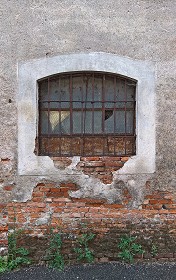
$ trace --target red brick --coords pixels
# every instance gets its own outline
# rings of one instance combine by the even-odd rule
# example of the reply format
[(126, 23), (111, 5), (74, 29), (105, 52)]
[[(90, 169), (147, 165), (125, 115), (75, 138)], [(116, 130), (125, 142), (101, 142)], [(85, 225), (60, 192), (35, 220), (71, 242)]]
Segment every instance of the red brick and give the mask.
[(41, 187), (43, 186), (39, 187), (39, 191), (44, 192), (45, 193), (50, 191), (50, 188), (46, 187)]
[(80, 207), (85, 206), (85, 202), (81, 202), (77, 201), (79, 202), (72, 202), (66, 203), (66, 207)]
[(151, 195), (147, 195), (146, 194), (145, 199), (160, 199), (163, 197), (159, 194), (149, 194)]
[(158, 204), (159, 202), (159, 201), (155, 199), (151, 199), (150, 198), (149, 203), (153, 205), (154, 204)]
[(8, 231), (8, 225), (4, 226), (0, 226), (0, 232), (4, 231)]
[[(47, 203), (49, 203), (53, 201), (52, 198), (46, 198), (45, 201)], [(33, 200), (34, 200), (34, 199), (33, 198)]]
[(12, 191), (14, 187), (15, 186), (10, 185), (9, 186), (5, 186), (2, 188), (6, 191)]
[(105, 167), (96, 167), (95, 170), (97, 172), (104, 172), (105, 171)]
[(116, 161), (106, 161), (105, 164), (107, 167), (122, 167), (123, 165), (123, 163)]
[(63, 187), (73, 188), (71, 187), (75, 188), (77, 186), (75, 185), (77, 184), (73, 183), (67, 182), (69, 183), (61, 183), (60, 185), (61, 189)]
[(57, 192), (48, 192), (46, 195), (47, 198), (56, 198), (61, 196), (60, 193), (60, 191), (59, 193)]
[(80, 160), (83, 161), (99, 161), (100, 159), (100, 157), (81, 157)]
[(52, 188), (51, 187), (50, 192), (61, 192), (61, 189), (59, 188)]
[(54, 198), (53, 201), (56, 202), (71, 202), (71, 200), (67, 198)]
[[(53, 207), (66, 207), (66, 203), (64, 202), (52, 202), (50, 205), (51, 209)], [(54, 198), (53, 200), (55, 200)]]
[(124, 162), (128, 161), (130, 157), (121, 157), (121, 161)]
[(101, 167), (105, 166), (105, 163), (101, 161), (97, 161), (99, 162), (92, 162), (86, 163), (86, 166), (84, 167), (90, 167), (88, 166), (93, 167)]
[(35, 186), (45, 186), (45, 183), (41, 183), (43, 182), (39, 183)]
[(42, 202), (43, 202), (43, 197), (34, 197), (33, 200), (32, 198), (33, 202), (37, 202), (35, 203), (40, 202), (38, 203)]
[(44, 193), (42, 192), (38, 192), (40, 191), (37, 192), (33, 192), (32, 196), (35, 197), (44, 197)]
[(119, 209), (125, 207), (121, 204), (104, 204), (104, 207), (109, 208)]
[(8, 240), (0, 240), (0, 244), (3, 245), (8, 245)]

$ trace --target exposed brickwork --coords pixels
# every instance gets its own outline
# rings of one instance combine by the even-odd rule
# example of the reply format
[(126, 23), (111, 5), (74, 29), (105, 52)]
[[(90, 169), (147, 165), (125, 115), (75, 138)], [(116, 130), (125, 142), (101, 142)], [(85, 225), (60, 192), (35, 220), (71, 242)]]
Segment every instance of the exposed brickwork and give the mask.
[[(15, 223), (15, 228), (24, 228), (25, 239), (24, 235), (19, 242), (26, 243), (30, 247), (31, 253), (34, 258), (42, 260), (46, 248), (48, 243), (47, 236), (50, 227), (54, 228), (62, 232), (63, 240), (63, 252), (66, 258), (71, 262), (75, 262), (76, 257), (73, 248), (75, 245), (76, 237), (83, 232), (87, 231), (96, 233), (96, 237), (92, 244), (97, 261), (110, 260), (117, 260), (117, 244), (121, 236), (126, 233), (138, 236), (138, 240), (144, 247), (146, 251), (143, 259), (151, 259), (151, 248), (152, 244), (157, 245), (159, 254), (155, 259), (172, 260), (176, 259), (176, 221), (175, 217), (176, 211), (176, 206), (171, 193), (158, 191), (150, 195), (146, 195), (143, 205), (142, 210), (128, 210), (126, 206), (132, 198), (127, 189), (122, 190), (124, 198), (121, 204), (108, 204), (106, 200), (100, 199), (80, 198), (71, 198), (68, 192), (78, 190), (76, 184), (69, 182), (64, 182), (59, 185), (53, 182), (41, 182), (35, 188), (33, 192), (31, 201), (23, 203), (14, 202), (8, 204), (9, 228), (13, 228)], [(164, 202), (170, 205), (170, 209), (161, 209), (153, 207), (153, 205), (160, 205)], [(86, 224), (86, 229), (81, 225)], [(159, 201), (153, 204), (153, 200)]]
[(0, 255), (3, 255), (7, 250), (8, 243), (7, 239), (8, 225), (8, 218), (7, 207), (5, 206), (8, 206), (4, 203), (5, 204), (0, 204)]
[(80, 162), (78, 163), (77, 168), (83, 171), (84, 173), (85, 174), (93, 176), (101, 180), (103, 183), (108, 184), (112, 183), (113, 177), (113, 171), (116, 171), (123, 167), (124, 163), (130, 158), (128, 157), (109, 157), (106, 156), (102, 157), (82, 157), (80, 158)]
[(145, 198), (144, 202), (142, 206), (143, 209), (149, 209), (154, 210), (152, 209), (159, 210), (163, 209), (168, 210), (176, 210), (176, 200), (171, 192), (167, 191), (154, 191), (154, 192), (145, 196)]
[(56, 168), (60, 169), (64, 169), (69, 166), (72, 162), (72, 158), (66, 157), (51, 157), (51, 158), (53, 161)]

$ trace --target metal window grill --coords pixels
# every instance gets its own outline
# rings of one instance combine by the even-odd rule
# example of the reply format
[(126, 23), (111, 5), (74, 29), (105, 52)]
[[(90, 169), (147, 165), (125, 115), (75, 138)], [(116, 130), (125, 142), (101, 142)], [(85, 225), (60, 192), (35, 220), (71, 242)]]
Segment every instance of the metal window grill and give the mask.
[(38, 155), (61, 156), (126, 156), (135, 154), (135, 101), (136, 81), (131, 79), (113, 74), (101, 72), (73, 72), (69, 73), (64, 73), (43, 79), (38, 81), (39, 91), (39, 114)]

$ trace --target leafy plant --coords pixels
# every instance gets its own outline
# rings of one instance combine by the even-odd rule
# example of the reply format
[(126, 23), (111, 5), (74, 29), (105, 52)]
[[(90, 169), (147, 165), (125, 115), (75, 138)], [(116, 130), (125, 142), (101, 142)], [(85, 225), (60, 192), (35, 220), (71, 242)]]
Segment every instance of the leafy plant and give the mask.
[(29, 255), (29, 251), (26, 248), (17, 246), (17, 239), (19, 235), (21, 232), (21, 230), (8, 234), (8, 255), (3, 257), (0, 257), (0, 273), (4, 273), (3, 272), (12, 270), (19, 267), (21, 265), (27, 265), (31, 264), (31, 261), (28, 256)]
[(133, 262), (134, 256), (137, 254), (144, 254), (145, 251), (143, 250), (141, 245), (134, 242), (137, 238), (138, 237), (134, 237), (126, 235), (120, 239), (120, 244), (119, 242), (118, 246), (121, 251), (118, 255), (118, 257), (122, 259), (123, 261), (130, 262), (130, 263)]
[(20, 235), (22, 231), (20, 230), (9, 234), (8, 239), (8, 270), (12, 270), (20, 266), (21, 265), (25, 264), (27, 265), (31, 264), (31, 261), (28, 256), (29, 255), (29, 251), (26, 248), (22, 247), (18, 247), (17, 244), (17, 239), (19, 235)]
[(154, 244), (152, 244), (151, 253), (151, 254), (153, 257), (157, 256), (158, 252), (158, 249), (156, 245)]
[(50, 231), (50, 241), (49, 248), (47, 254), (48, 263), (50, 268), (55, 268), (61, 270), (65, 269), (64, 268), (64, 259), (61, 252), (62, 247), (62, 243), (61, 234), (59, 233), (54, 233), (52, 228)]
[(0, 273), (2, 273), (8, 270), (7, 263), (7, 256), (2, 256), (4, 257), (0, 256)]
[(89, 245), (90, 242), (94, 239), (95, 235), (96, 234), (90, 233), (83, 233), (78, 239), (78, 243), (79, 247), (74, 248), (75, 253), (78, 255), (77, 260), (80, 261), (84, 259), (91, 263), (94, 259), (94, 256), (92, 250), (90, 250)]

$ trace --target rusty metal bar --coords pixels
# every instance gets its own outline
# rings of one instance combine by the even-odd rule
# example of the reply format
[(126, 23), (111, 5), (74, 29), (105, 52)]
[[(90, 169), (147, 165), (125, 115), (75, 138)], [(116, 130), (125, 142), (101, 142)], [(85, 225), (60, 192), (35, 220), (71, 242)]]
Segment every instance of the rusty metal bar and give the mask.
[[(72, 75), (71, 73), (69, 83), (70, 99), (70, 134), (72, 137), (73, 133), (73, 104), (72, 102), (73, 98), (72, 94), (73, 96), (72, 88), (73, 79), (72, 81)], [(72, 139), (71, 137), (70, 143), (70, 156), (72, 156)]]
[[(48, 134), (43, 134), (39, 136), (39, 138), (46, 137), (52, 138), (53, 137), (74, 137), (72, 136), (76, 137), (80, 137), (83, 135), (76, 133), (78, 134), (71, 135), (67, 134), (63, 134), (60, 136), (57, 135), (59, 134), (50, 134), (48, 137)], [(110, 135), (110, 133), (102, 135), (103, 134), (95, 134), (93, 135), (89, 133), (88, 135), (88, 133), (84, 135), (86, 135), (86, 137), (90, 137), (94, 138), (97, 137), (101, 138), (103, 137), (105, 138), (109, 136), (114, 136), (114, 133), (111, 133)], [(115, 135), (116, 138), (120, 138), (124, 137), (129, 138), (134, 138), (137, 136), (125, 134), (118, 134), (120, 135)]]
[[(115, 108), (116, 111), (120, 111), (125, 110), (125, 108), (121, 107), (122, 108)], [(83, 111), (92, 111), (92, 108), (83, 108)], [(81, 109), (77, 108), (72, 108), (72, 112), (75, 111), (81, 111)], [(60, 110), (62, 111), (71, 111), (67, 108), (61, 108)], [(94, 111), (99, 111), (103, 108), (101, 107), (99, 108), (94, 108)], [(59, 110), (58, 108), (50, 108), (50, 110), (52, 109), (52, 111), (59, 111)], [(126, 108), (126, 112), (127, 111), (134, 111), (133, 108)], [(114, 106), (111, 108), (107, 108), (106, 111), (110, 110), (108, 111), (110, 111), (114, 110)], [(41, 111), (48, 111), (48, 108), (42, 108)]]
[[(95, 83), (94, 76), (94, 72), (92, 75), (92, 135), (94, 135), (94, 111), (95, 113), (94, 108), (94, 81)], [(92, 155), (94, 155), (94, 143), (92, 140)]]
[(81, 91), (81, 137), (82, 135), (81, 142), (81, 154), (85, 153), (84, 152), (84, 139), (83, 128), (84, 120), (84, 116), (83, 111), (84, 113), (83, 108), (83, 100), (84, 102), (83, 97), (84, 90), (83, 92), (84, 86), (84, 75), (82, 75), (81, 84), (82, 82)]
[[(50, 81), (48, 77), (48, 119), (47, 117), (48, 121), (48, 124), (47, 122), (48, 126), (48, 130), (47, 128), (48, 132), (48, 137), (50, 134), (50, 126), (49, 128), (50, 120)], [(47, 147), (48, 149), (47, 153), (49, 156), (49, 141), (48, 139), (48, 143)]]
[[(125, 137), (127, 133), (126, 134), (127, 129), (126, 125), (127, 127), (127, 118), (126, 113), (127, 109), (126, 111), (127, 107), (126, 109), (127, 94), (126, 82), (126, 78), (125, 81)], [(126, 153), (126, 136), (125, 138), (125, 155)]]
[[(58, 90), (59, 98), (59, 134), (61, 135), (62, 134), (61, 127), (61, 93), (60, 89), (61, 91), (60, 86), (60, 76), (59, 78), (58, 84), (59, 88)], [(59, 148), (59, 154), (61, 157), (61, 146), (62, 146), (60, 143)], [(60, 138), (60, 142), (61, 144), (61, 140)]]
[(114, 140), (113, 138), (114, 146), (114, 155), (116, 155), (116, 149), (115, 140), (115, 136), (116, 132), (115, 134), (116, 126), (116, 100), (117, 86), (117, 78), (118, 77), (114, 76)]
[(39, 115), (38, 126), (38, 130), (37, 145), (37, 154), (40, 155), (41, 149), (42, 144), (40, 140), (40, 136), (42, 133), (42, 128), (41, 130), (42, 122), (42, 117), (40, 113), (41, 111), (41, 103), (39, 101), (41, 97), (41, 93), (40, 84), (38, 84), (38, 104), (39, 112), (38, 117)]
[[(104, 104), (105, 98), (105, 75), (103, 75), (102, 78), (102, 133), (104, 137), (105, 129), (105, 105), (104, 107), (105, 102)], [(105, 153), (105, 142), (103, 137), (103, 156)]]

